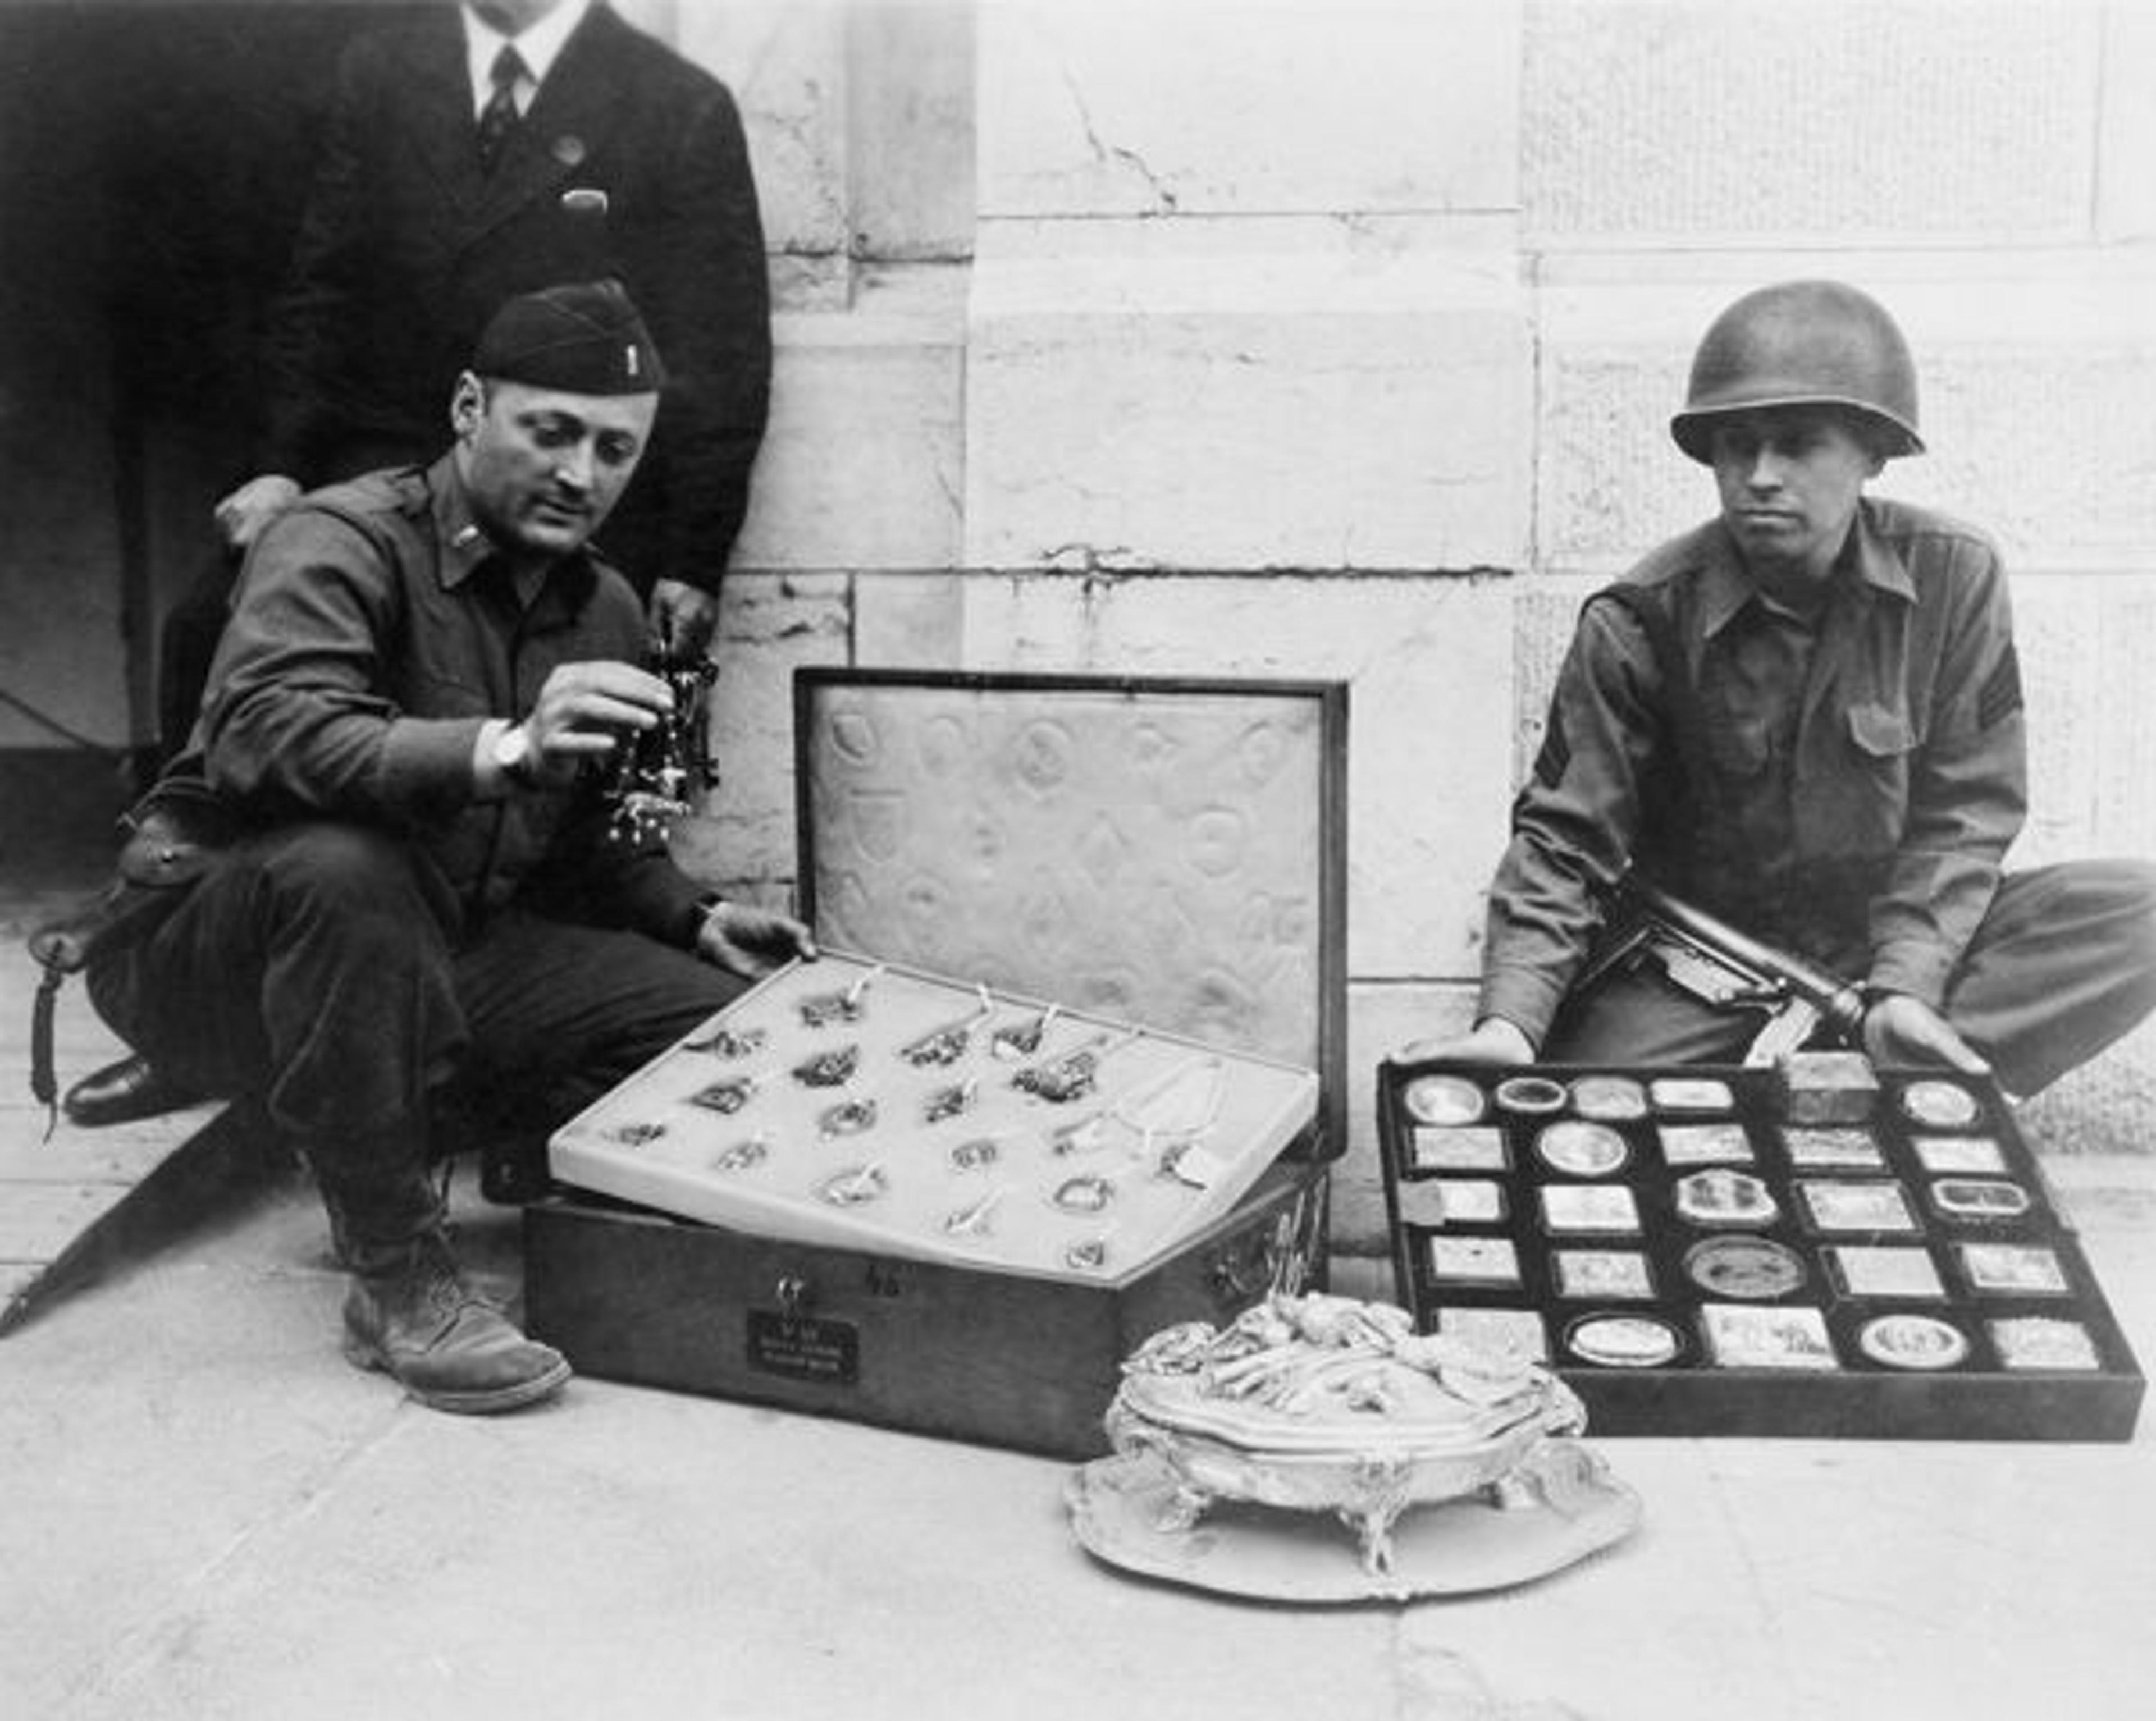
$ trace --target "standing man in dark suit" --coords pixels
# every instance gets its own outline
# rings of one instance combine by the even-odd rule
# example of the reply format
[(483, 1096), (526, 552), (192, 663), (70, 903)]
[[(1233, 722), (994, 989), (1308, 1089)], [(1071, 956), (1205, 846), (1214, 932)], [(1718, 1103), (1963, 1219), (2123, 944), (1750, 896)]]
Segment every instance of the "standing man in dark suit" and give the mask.
[(442, 434), (441, 404), (490, 311), (513, 295), (571, 279), (619, 277), (644, 310), (675, 377), (649, 458), (609, 526), (608, 551), (649, 600), (656, 631), (676, 650), (701, 649), (711, 635), (721, 575), (746, 510), (750, 474), (766, 423), (771, 356), (766, 260), (756, 192), (738, 110), (725, 86), (617, 18), (600, 0), (469, 0), (411, 26), (362, 36), (350, 49), (286, 287), (271, 308), (264, 344), (268, 391), (260, 473), (218, 504), (218, 523), (239, 551), (305, 489), (385, 464), (429, 457)]
[[(355, 40), (342, 58), (333, 110), (284, 288), (270, 307), (262, 359), (266, 394), (259, 473), (217, 504), (216, 521), (233, 554), (172, 615), (162, 641), (161, 704), (167, 750), (186, 739), (223, 622), (232, 571), (268, 523), (310, 489), (374, 469), (433, 458), (445, 428), (443, 406), (491, 311), (514, 295), (571, 280), (622, 279), (668, 357), (670, 387), (648, 454), (608, 526), (606, 552), (647, 603), (654, 634), (677, 654), (705, 650), (716, 623), (720, 582), (747, 508), (750, 474), (767, 421), (771, 356), (767, 265), (757, 196), (740, 117), (728, 90), (593, 0), (467, 0)], [(131, 1056), (83, 1078), (65, 1096), (70, 1120), (90, 1127), (156, 1114), (192, 1099), (144, 1059)]]

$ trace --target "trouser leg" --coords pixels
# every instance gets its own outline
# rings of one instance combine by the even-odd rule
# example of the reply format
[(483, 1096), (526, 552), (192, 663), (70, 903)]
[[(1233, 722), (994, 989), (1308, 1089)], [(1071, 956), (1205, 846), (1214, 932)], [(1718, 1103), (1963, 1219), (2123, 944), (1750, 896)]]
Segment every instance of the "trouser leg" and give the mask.
[(1756, 1011), (1718, 1009), (1673, 986), (1665, 977), (1650, 971), (1623, 971), (1611, 975), (1588, 994), (1567, 998), (1539, 1053), (1543, 1062), (1609, 1066), (1739, 1063), (1764, 1022)]
[(2032, 1094), (2110, 1045), (2156, 1008), (2156, 866), (2134, 861), (2099, 860), (2066, 863), (2005, 877), (1949, 988), (1944, 1005), (1948, 1022), (1990, 1060), (2003, 1085), (2015, 1094)]
[(498, 916), (457, 961), (458, 987), (471, 1033), (470, 1087), (521, 1114), (557, 1123), (596, 1099), (741, 994), (747, 982), (696, 957), (636, 934), (559, 922), (535, 915), (511, 913)]

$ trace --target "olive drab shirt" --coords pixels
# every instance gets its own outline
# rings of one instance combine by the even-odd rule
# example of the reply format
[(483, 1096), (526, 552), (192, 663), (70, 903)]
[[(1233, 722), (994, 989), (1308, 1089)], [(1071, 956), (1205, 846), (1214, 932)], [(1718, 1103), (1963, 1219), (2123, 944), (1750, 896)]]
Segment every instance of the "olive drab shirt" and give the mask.
[(1687, 781), (1672, 730), (1673, 702), (1647, 633), (1619, 603), (1589, 600), (1560, 674), (1542, 752), (1514, 807), (1512, 837), (1491, 889), (1481, 1014), (1510, 1019), (1538, 1044), (1599, 928), (1604, 895), (1635, 863), (1643, 876), (1753, 934), (1820, 961), (1851, 980), (1939, 1005), (1952, 971), (1992, 900), (2002, 858), (2026, 811), (2023, 704), (2004, 571), (1989, 541), (1968, 528), (1918, 507), (1866, 499), (1829, 581), (1828, 601), (1809, 621), (1773, 606), (1753, 587), (1733, 542), (1717, 520), (1661, 547), (1625, 577), (1672, 621), (1703, 720), (1706, 784)]
[(557, 918), (629, 927), (686, 947), (700, 919), (698, 885), (679, 870), (659, 839), (615, 840), (589, 783), (570, 791), (477, 799), (473, 757), (485, 722), (528, 714), (550, 673), (562, 664), (597, 660), (639, 661), (648, 645), (642, 607), (620, 574), (586, 553), (555, 563), (526, 608), (475, 522), (449, 455), (431, 466), (383, 471), (311, 494), (270, 525), (248, 558), (194, 738), (172, 771), (200, 774), (244, 816), (271, 823), (328, 817), (403, 833), (461, 905), (469, 925), (512, 899)]

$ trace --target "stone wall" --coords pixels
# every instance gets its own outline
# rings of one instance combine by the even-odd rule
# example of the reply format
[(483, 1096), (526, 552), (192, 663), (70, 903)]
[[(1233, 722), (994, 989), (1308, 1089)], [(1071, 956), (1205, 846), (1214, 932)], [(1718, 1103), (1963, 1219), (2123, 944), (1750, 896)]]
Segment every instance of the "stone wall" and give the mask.
[[(1741, 3), (996, 3), (644, 8), (653, 23), (736, 85), (749, 110), (784, 297), (777, 418), (730, 599), (721, 718), (729, 780), (685, 852), (734, 887), (782, 891), (792, 873), (785, 673), (802, 661), (1343, 678), (1352, 688), (1350, 955), (1354, 1144), (1342, 1179), (1342, 1241), (1368, 1247), (1381, 1224), (1368, 1111), (1370, 1068), (1392, 1044), (1462, 1021), (1477, 960), (1481, 897), (1579, 594), (1711, 507), (1708, 488), (1665, 436), (1694, 340), (1718, 307), (1761, 281), (1816, 273), (1857, 280), (1893, 306), (1921, 358), (1930, 458), (1892, 469), (1881, 489), (1965, 515), (1999, 536), (2016, 571), (2035, 740), (2035, 803), (2022, 858), (2156, 851), (2156, 727), (2139, 678), (2156, 641), (2156, 22), (2130, 4)], [(2156, 1114), (2156, 1051), (2143, 1036), (2032, 1110), (2051, 1145), (2140, 1146)]]

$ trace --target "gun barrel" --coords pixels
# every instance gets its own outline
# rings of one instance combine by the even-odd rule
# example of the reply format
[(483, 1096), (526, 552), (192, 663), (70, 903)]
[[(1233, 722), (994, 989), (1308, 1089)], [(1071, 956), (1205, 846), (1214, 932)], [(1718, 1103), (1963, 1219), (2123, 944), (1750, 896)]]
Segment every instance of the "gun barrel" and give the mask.
[(1763, 942), (1692, 904), (1685, 903), (1635, 875), (1626, 879), (1625, 888), (1647, 911), (1689, 936), (1741, 963), (1779, 980), (1815, 1007), (1830, 1027), (1846, 1038), (1855, 1039), (1860, 1032), (1866, 1005), (1857, 986), (1804, 957)]

